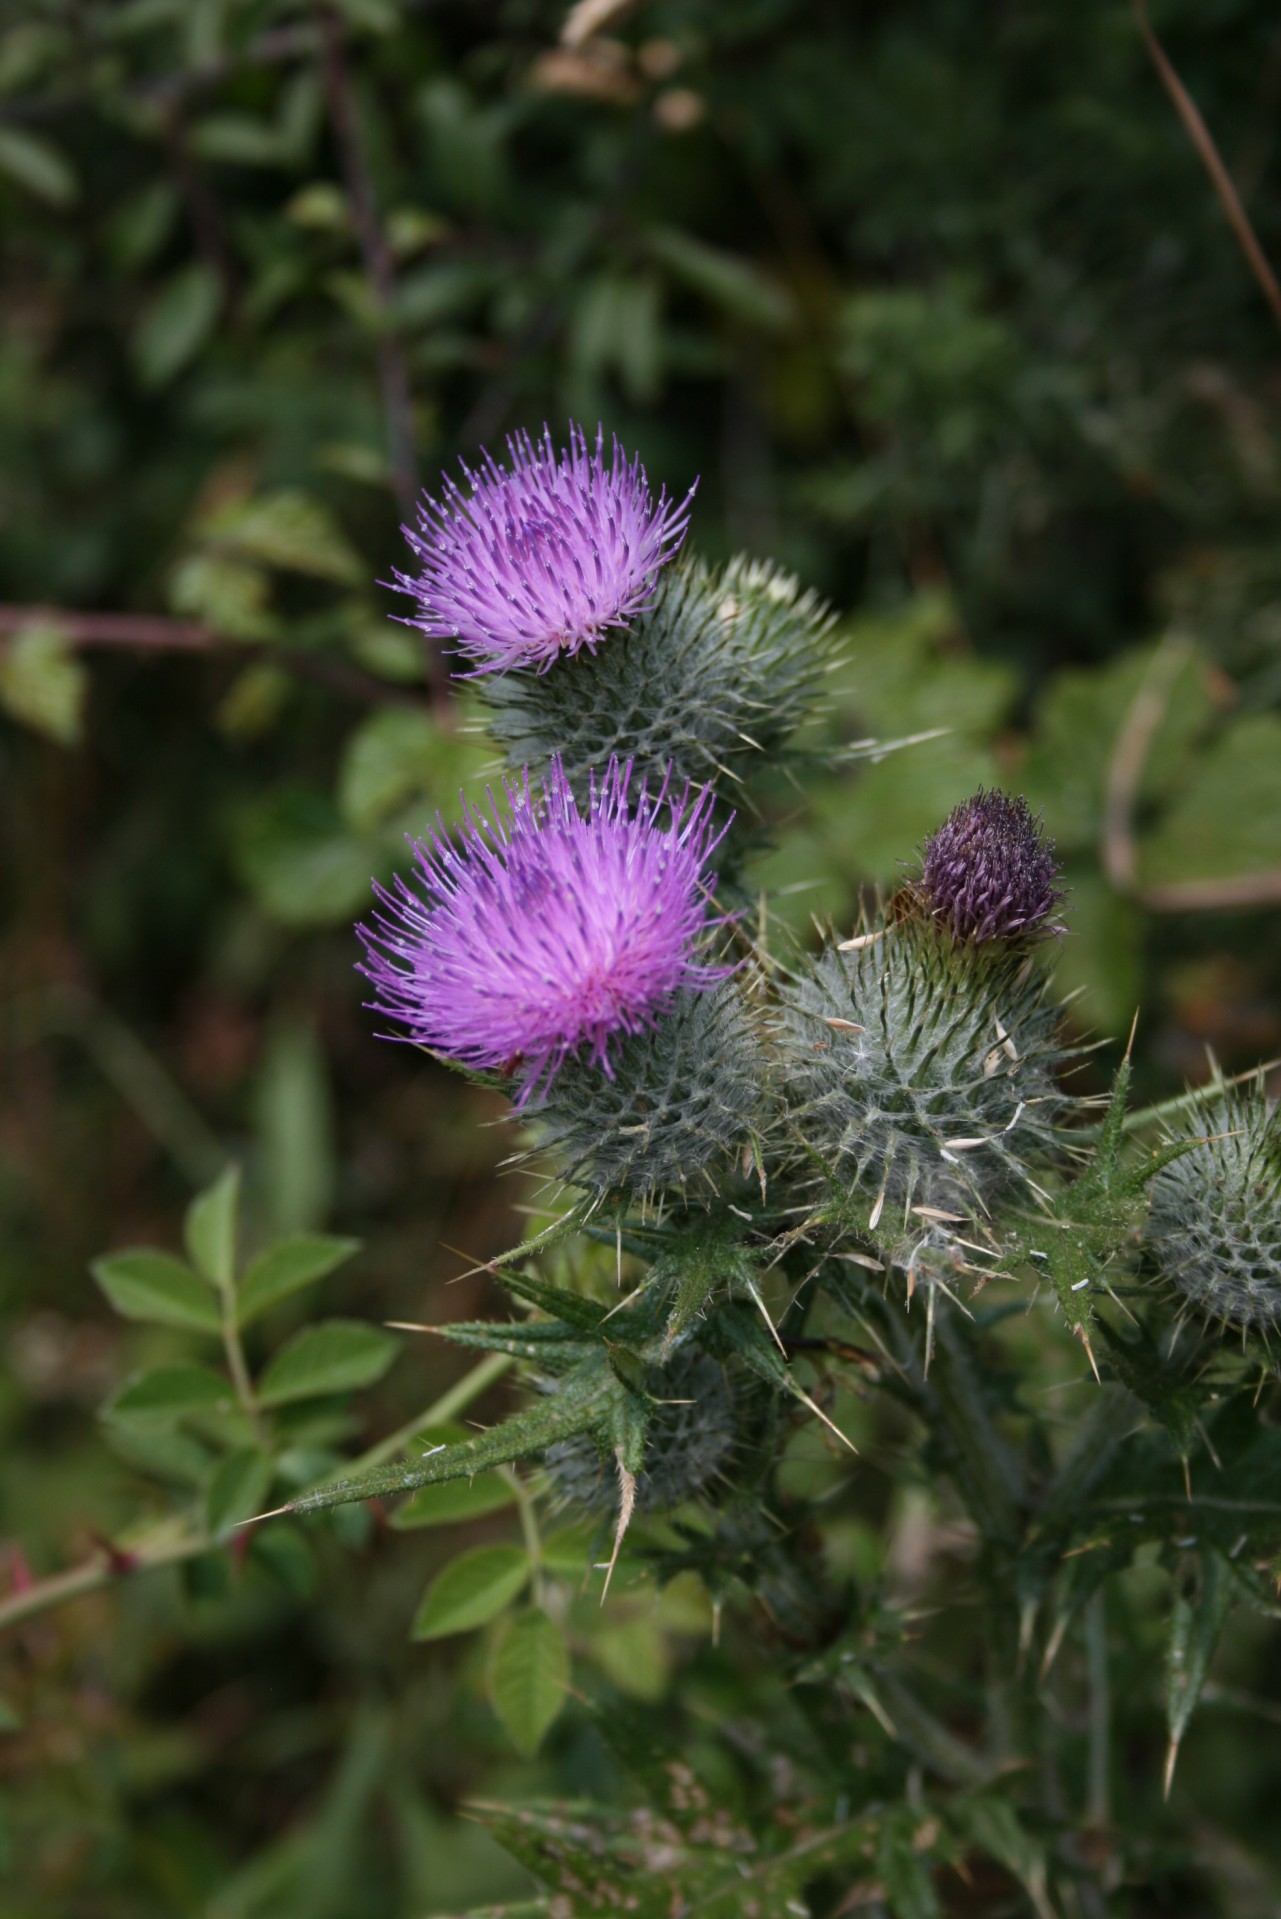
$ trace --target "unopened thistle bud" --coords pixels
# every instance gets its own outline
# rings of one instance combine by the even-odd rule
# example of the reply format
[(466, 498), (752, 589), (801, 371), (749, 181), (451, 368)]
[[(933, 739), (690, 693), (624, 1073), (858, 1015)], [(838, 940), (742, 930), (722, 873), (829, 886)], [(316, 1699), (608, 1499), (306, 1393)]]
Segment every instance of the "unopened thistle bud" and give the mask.
[(546, 427), (537, 445), (523, 432), (508, 439), (508, 467), (483, 454), (478, 472), (463, 464), (468, 493), (446, 477), (443, 499), (419, 504), (419, 530), (403, 529), (422, 569), (416, 573), (396, 572), (395, 579), (420, 605), (414, 623), (429, 637), (453, 642), (474, 674), (504, 673), (523, 668), (545, 671), (559, 655), (595, 650), (611, 630), (627, 624), (649, 600), (661, 568), (673, 556), (686, 532), (693, 490), (677, 505), (662, 490), (655, 502), (639, 459), (628, 461), (616, 438), (607, 460), (600, 428), (592, 451), (581, 428), (571, 425), (568, 449), (557, 450)]
[(1156, 1269), (1182, 1298), (1213, 1321), (1266, 1334), (1281, 1327), (1281, 1110), (1266, 1101), (1261, 1081), (1248, 1088), (1228, 1092), (1178, 1137), (1197, 1138), (1198, 1144), (1163, 1168), (1153, 1180), (1145, 1243)]
[(886, 1208), (948, 1212), (980, 1209), (1001, 1190), (1024, 1183), (1029, 1169), (1055, 1156), (1057, 1123), (1066, 1103), (1053, 1074), (1064, 1055), (1057, 1042), (1058, 1016), (1029, 957), (1000, 946), (978, 954), (960, 949), (934, 926), (910, 920), (862, 939), (850, 953), (829, 948), (785, 991), (780, 1028), (794, 1137), (835, 1187), (860, 1191), (869, 1206), (869, 1229), (875, 1231)]
[(1016, 941), (1062, 930), (1050, 918), (1063, 897), (1053, 845), (1046, 840), (1025, 798), (982, 789), (957, 807), (925, 844), (919, 878), (907, 888), (907, 903), (924, 913), (959, 942), (972, 945)]

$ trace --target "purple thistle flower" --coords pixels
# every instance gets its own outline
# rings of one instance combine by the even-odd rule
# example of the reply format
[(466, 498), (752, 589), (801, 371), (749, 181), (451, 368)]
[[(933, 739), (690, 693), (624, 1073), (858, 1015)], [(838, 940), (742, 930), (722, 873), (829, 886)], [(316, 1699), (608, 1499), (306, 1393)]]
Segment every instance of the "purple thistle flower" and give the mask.
[(925, 844), (921, 877), (912, 890), (924, 910), (959, 941), (974, 944), (1062, 930), (1046, 921), (1063, 896), (1053, 845), (1045, 840), (1025, 798), (981, 790), (957, 807)]
[(412, 622), (430, 637), (455, 641), (476, 675), (532, 667), (544, 672), (562, 652), (594, 651), (607, 629), (625, 624), (649, 602), (659, 570), (678, 549), (687, 528), (694, 489), (677, 505), (661, 489), (654, 503), (639, 457), (629, 463), (615, 436), (607, 464), (601, 427), (592, 453), (582, 430), (571, 423), (568, 449), (555, 450), (548, 427), (537, 445), (523, 431), (508, 439), (509, 468), (482, 453), (479, 473), (461, 463), (471, 494), (444, 475), (444, 499), (419, 503), (419, 530), (403, 529), (423, 569), (416, 576), (396, 571), (396, 582), (418, 599), (421, 613)]
[(518, 1107), (545, 1089), (567, 1058), (582, 1049), (612, 1077), (608, 1048), (611, 1037), (648, 1027), (679, 988), (706, 989), (720, 983), (732, 969), (701, 963), (695, 954), (716, 876), (705, 869), (725, 830), (713, 835), (711, 789), (671, 797), (667, 781), (655, 797), (643, 786), (631, 805), (632, 766), (614, 759), (581, 813), (559, 760), (554, 760), (540, 800), (531, 797), (529, 781), (506, 787), (511, 819), (476, 815), (467, 806), (457, 844), (441, 824), (430, 843), (412, 841), (418, 873), (375, 888), (382, 910), (357, 930), (368, 955), (361, 968), (377, 990), (373, 1006), (405, 1026), (408, 1039), (464, 1066), (518, 1075)]

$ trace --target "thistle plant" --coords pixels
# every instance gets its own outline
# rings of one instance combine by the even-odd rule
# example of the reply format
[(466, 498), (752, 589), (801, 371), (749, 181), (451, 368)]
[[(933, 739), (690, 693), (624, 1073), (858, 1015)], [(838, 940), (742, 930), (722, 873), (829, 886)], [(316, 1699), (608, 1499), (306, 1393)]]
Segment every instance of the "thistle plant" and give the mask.
[[(941, 821), (885, 908), (804, 948), (747, 911), (751, 839), (729, 839), (767, 769), (791, 755), (835, 657), (832, 622), (813, 597), (765, 563), (672, 561), (690, 512), (650, 493), (639, 462), (572, 427), (567, 448), (520, 438), (423, 509), (406, 586), (424, 631), (455, 643), (464, 674), (480, 674), (492, 736), (508, 765), (503, 800), (462, 796), (459, 823), (419, 840), (359, 931), (375, 1012), (405, 1040), (508, 1094), (516, 1165), (543, 1173), (544, 1227), (494, 1264), (513, 1302), (509, 1319), (450, 1322), (440, 1333), (525, 1382), (517, 1409), (488, 1429), (406, 1440), (291, 1489), (282, 1448), (251, 1481), (296, 1518), (381, 1499), (398, 1528), (430, 1523), (443, 1488), (458, 1519), (518, 1504), (521, 1540), (473, 1547), (436, 1576), (413, 1622), (416, 1637), (492, 1629), (491, 1700), (522, 1751), (534, 1750), (564, 1708), (572, 1650), (598, 1734), (636, 1784), (640, 1808), (489, 1813), (490, 1826), (548, 1888), (530, 1912), (838, 1914), (862, 1903), (907, 1919), (938, 1913), (945, 1874), (986, 1861), (1009, 1912), (1089, 1913), (1145, 1859), (1109, 1829), (1108, 1598), (1140, 1552), (1171, 1576), (1164, 1789), (1232, 1605), (1273, 1610), (1281, 1478), (1267, 1337), (1281, 1320), (1281, 1149), (1263, 1090), (1191, 1092), (1170, 1110), (1130, 1111), (1128, 1053), (1106, 1099), (1073, 1090), (1084, 1047), (1053, 982), (1065, 896), (1054, 851), (1020, 795), (980, 789)], [(735, 1734), (718, 1760), (721, 1800), (671, 1746), (680, 1709), (640, 1730), (615, 1706), (572, 1594), (593, 1577), (617, 1599), (634, 1582), (694, 1585), (731, 1624)], [(916, 1620), (888, 1565), (863, 1573), (841, 1523), (842, 1500), (877, 1455), (935, 1499), (954, 1531), (934, 1613), (965, 1637), (961, 1654)], [(1026, 1402), (1013, 1311), (1075, 1394), (1053, 1418)], [(263, 1410), (234, 1342), (226, 1347), (241, 1422)], [(572, 1565), (544, 1544), (542, 1525), (569, 1513), (580, 1521)], [(236, 1279), (228, 1268), (208, 1330), (237, 1328)], [(124, 1312), (149, 1310), (137, 1285), (112, 1294)], [(797, 1489), (805, 1456), (823, 1484)], [(1088, 1816), (1101, 1867), (1079, 1843)], [(1086, 1689), (1088, 1728), (1068, 1707)]]

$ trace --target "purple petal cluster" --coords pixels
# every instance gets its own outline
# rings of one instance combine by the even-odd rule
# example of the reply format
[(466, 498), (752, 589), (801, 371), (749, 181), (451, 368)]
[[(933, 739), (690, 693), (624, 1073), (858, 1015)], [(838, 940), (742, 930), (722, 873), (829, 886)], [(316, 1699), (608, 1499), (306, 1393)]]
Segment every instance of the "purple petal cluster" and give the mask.
[(687, 528), (693, 489), (680, 504), (669, 502), (664, 488), (654, 502), (639, 457), (629, 463), (616, 437), (607, 460), (601, 427), (592, 451), (581, 428), (571, 425), (568, 449), (556, 450), (547, 426), (538, 444), (523, 432), (508, 439), (509, 467), (483, 453), (478, 473), (461, 462), (469, 493), (446, 476), (443, 499), (419, 503), (419, 530), (403, 529), (422, 569), (416, 574), (396, 572), (396, 581), (418, 599), (420, 611), (414, 622), (430, 637), (454, 641), (475, 675), (533, 667), (543, 672), (562, 654), (595, 649), (608, 629), (626, 623), (649, 602), (660, 568), (678, 549)]
[(1048, 924), (1050, 914), (1063, 897), (1052, 843), (1047, 842), (1025, 798), (981, 790), (953, 810), (924, 847), (921, 878), (913, 891), (926, 911), (959, 941), (974, 944), (1017, 938), (1060, 929)]
[(358, 931), (367, 951), (363, 970), (377, 991), (373, 1006), (404, 1026), (407, 1038), (461, 1065), (517, 1077), (519, 1106), (543, 1092), (566, 1059), (582, 1049), (609, 1074), (609, 1040), (650, 1025), (678, 988), (712, 988), (729, 970), (701, 962), (698, 952), (715, 875), (706, 866), (724, 831), (713, 834), (711, 790), (690, 794), (631, 792), (632, 766), (612, 761), (581, 812), (557, 759), (539, 798), (524, 785), (507, 785), (508, 819), (490, 803), (490, 818), (465, 809), (464, 825), (453, 838), (442, 827), (429, 843), (412, 842), (418, 871), (376, 890), (381, 910)]

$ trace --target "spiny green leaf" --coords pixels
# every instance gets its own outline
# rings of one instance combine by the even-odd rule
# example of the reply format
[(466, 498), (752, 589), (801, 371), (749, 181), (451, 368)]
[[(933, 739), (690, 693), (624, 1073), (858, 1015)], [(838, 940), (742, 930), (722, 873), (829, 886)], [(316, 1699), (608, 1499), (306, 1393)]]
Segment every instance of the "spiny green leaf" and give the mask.
[(196, 1270), (223, 1293), (230, 1293), (235, 1277), (236, 1229), (241, 1170), (235, 1165), (227, 1167), (214, 1183), (193, 1201), (186, 1214), (184, 1233), (188, 1253)]
[(333, 1320), (302, 1330), (270, 1363), (259, 1385), (258, 1396), (263, 1407), (276, 1406), (311, 1397), (359, 1390), (379, 1380), (392, 1364), (399, 1349), (399, 1340), (383, 1329), (353, 1320)]
[(491, 1701), (519, 1752), (532, 1757), (562, 1708), (569, 1680), (569, 1659), (562, 1633), (542, 1610), (532, 1610), (514, 1617), (500, 1640), (491, 1665), (489, 1683)]
[(1229, 1611), (1237, 1598), (1230, 1567), (1218, 1552), (1207, 1551), (1200, 1553), (1194, 1567), (1188, 1566), (1176, 1585), (1167, 1650), (1165, 1698), (1169, 1738), (1163, 1788), (1168, 1798), (1182, 1738), (1198, 1701)]
[(393, 1496), (425, 1486), (473, 1476), (480, 1470), (511, 1462), (539, 1451), (561, 1439), (608, 1424), (616, 1395), (622, 1390), (600, 1360), (592, 1359), (564, 1379), (556, 1390), (525, 1412), (470, 1440), (433, 1450), (415, 1462), (375, 1468), (351, 1478), (332, 1481), (316, 1487), (293, 1502), (290, 1510), (301, 1513), (317, 1511), (359, 1500)]
[(360, 1241), (325, 1235), (298, 1234), (283, 1240), (270, 1247), (254, 1260), (242, 1278), (238, 1291), (237, 1320), (243, 1328), (261, 1314), (303, 1288), (318, 1281), (359, 1250)]
[(443, 1569), (430, 1584), (415, 1615), (411, 1636), (417, 1640), (429, 1640), (471, 1630), (489, 1622), (509, 1606), (527, 1583), (531, 1569), (527, 1554), (521, 1547), (500, 1545), (476, 1548), (459, 1556)]
[(940, 1910), (933, 1886), (927, 1853), (919, 1848), (918, 1842), (928, 1831), (932, 1823), (906, 1806), (893, 1808), (883, 1822), (877, 1846), (877, 1873), (894, 1919), (939, 1919)]
[(125, 1250), (93, 1261), (91, 1272), (117, 1312), (124, 1317), (209, 1334), (220, 1334), (222, 1324), (219, 1303), (193, 1269), (173, 1256), (148, 1248)]

